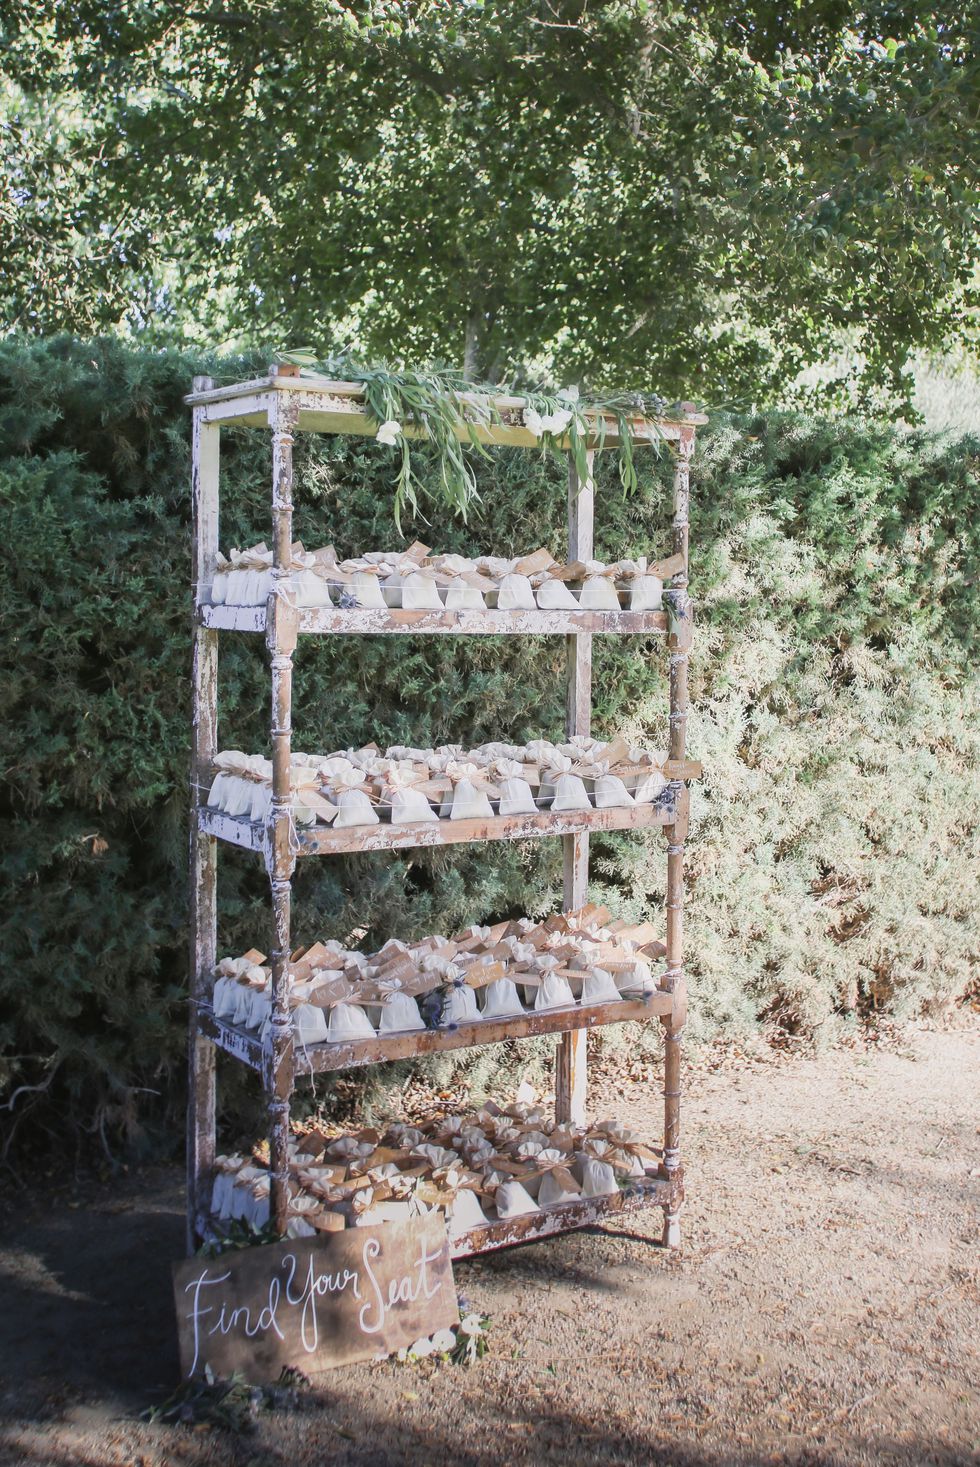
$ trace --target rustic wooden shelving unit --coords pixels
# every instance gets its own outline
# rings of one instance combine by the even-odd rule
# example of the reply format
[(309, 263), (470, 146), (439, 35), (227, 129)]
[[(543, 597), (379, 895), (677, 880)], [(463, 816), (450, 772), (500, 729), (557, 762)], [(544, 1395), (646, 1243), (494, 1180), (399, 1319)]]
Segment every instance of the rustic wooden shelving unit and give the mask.
[[(201, 377), (186, 400), (193, 410), (194, 624), (188, 1148), (188, 1246), (192, 1250), (207, 1231), (207, 1200), (215, 1154), (215, 1054), (219, 1047), (259, 1073), (268, 1097), (272, 1217), (279, 1232), (285, 1231), (290, 1099), (296, 1080), (310, 1074), (550, 1032), (557, 1034), (556, 1118), (581, 1123), (585, 1117), (587, 1033), (596, 1025), (657, 1016), (665, 1027), (663, 1159), (659, 1175), (639, 1180), (615, 1197), (591, 1198), (475, 1229), (452, 1240), (452, 1255), (461, 1257), (583, 1226), (643, 1206), (664, 1208), (664, 1243), (677, 1245), (683, 1180), (679, 1151), (680, 1039), (686, 1016), (683, 946), (684, 851), (690, 802), (687, 782), (699, 772), (686, 758), (687, 674), (692, 622), (687, 588), (689, 471), (697, 426), (707, 420), (685, 404), (675, 416), (630, 424), (637, 447), (657, 435), (674, 453), (673, 536), (664, 611), (400, 611), (327, 608), (297, 612), (289, 604), (293, 503), (293, 444), (297, 431), (374, 435), (376, 429), (357, 383), (334, 382), (281, 367), (262, 378), (218, 389)], [(290, 818), (292, 659), (300, 636), (349, 634), (564, 635), (567, 649), (567, 735), (591, 732), (591, 643), (593, 633), (662, 635), (669, 660), (669, 796), (658, 805), (400, 826), (295, 828)], [(665, 965), (657, 990), (645, 997), (462, 1024), (456, 1027), (295, 1049), (288, 1002), (291, 882), (298, 856), (553, 835), (564, 841), (564, 909), (580, 908), (587, 900), (590, 831), (661, 826), (667, 838)], [(266, 828), (210, 810), (204, 803), (217, 744), (218, 644), (222, 630), (265, 635), (271, 665), (273, 794)], [(217, 955), (216, 875), (219, 840), (260, 854), (267, 864), (272, 899), (272, 1014), (268, 1041), (216, 1018), (211, 1005), (211, 977)], [(210, 593), (219, 545), (219, 471), (221, 426), (264, 427), (272, 436), (273, 593), (264, 608), (211, 605)], [(581, 480), (569, 455), (568, 559), (589, 560), (593, 552), (594, 489), (590, 471), (595, 442), (617, 446), (617, 421), (610, 416), (588, 450), (589, 477)], [(521, 423), (522, 398), (495, 398), (497, 423), (481, 425), (477, 435), (488, 444), (535, 448), (537, 440)]]

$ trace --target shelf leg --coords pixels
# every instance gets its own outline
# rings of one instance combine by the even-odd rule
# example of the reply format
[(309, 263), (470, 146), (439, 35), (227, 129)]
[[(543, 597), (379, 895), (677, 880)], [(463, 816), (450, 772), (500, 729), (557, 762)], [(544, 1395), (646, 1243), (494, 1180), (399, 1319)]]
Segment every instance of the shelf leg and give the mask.
[[(209, 1205), (208, 1189), (215, 1156), (215, 1047), (198, 1032), (198, 1007), (208, 1002), (216, 951), (217, 840), (198, 830), (198, 810), (210, 782), (213, 757), (217, 751), (217, 633), (196, 625), (193, 640), (192, 683), (192, 752), (190, 774), (190, 926), (188, 1033), (187, 1180), (187, 1253), (192, 1254), (197, 1246), (196, 1219)], [(218, 491), (220, 428), (206, 422), (204, 409), (194, 410), (192, 435), (193, 579), (196, 605), (200, 605), (213, 578), (218, 546)], [(211, 386), (210, 379), (195, 380), (195, 389)]]
[(679, 1205), (672, 1211), (669, 1206), (664, 1208), (664, 1226), (662, 1234), (662, 1246), (674, 1249), (679, 1248), (681, 1240), (680, 1225), (680, 1209)]
[[(676, 815), (674, 823), (667, 827), (666, 966), (662, 987), (676, 996), (673, 1012), (663, 1019), (665, 1031), (664, 1088), (664, 1137), (663, 1168), (671, 1187), (670, 1200), (664, 1208), (663, 1244), (670, 1247), (679, 1247), (682, 1180), (679, 1145), (681, 1084), (681, 1038), (686, 1012), (686, 993), (683, 950), (684, 859), (690, 799), (689, 790), (680, 782), (674, 788)], [(688, 709), (688, 660), (691, 637), (691, 617), (688, 596), (688, 519), (690, 459), (695, 435), (692, 427), (681, 439), (674, 476), (673, 553), (683, 555), (683, 570), (673, 577), (665, 596), (670, 617), (668, 630), (670, 723), (669, 752), (671, 759), (684, 760)]]
[[(556, 1120), (581, 1125), (585, 1122), (587, 1095), (587, 1030), (563, 1033), (557, 1046), (555, 1072)], [(587, 632), (566, 637), (567, 698), (566, 709), (566, 736), (590, 734), (591, 729), (591, 692), (592, 636)], [(593, 454), (589, 451), (587, 478), (581, 479), (570, 455), (568, 475), (568, 530), (569, 560), (592, 558), (594, 514)], [(586, 903), (589, 878), (589, 839), (587, 834), (563, 836), (563, 904), (566, 911), (577, 909)]]
[(294, 1075), (293, 1036), (289, 1004), (289, 976), (291, 941), (291, 883), (299, 844), (293, 816), (290, 769), (291, 737), (292, 663), (297, 641), (297, 621), (292, 576), (293, 445), (297, 410), (284, 393), (276, 393), (270, 417), (273, 454), (272, 514), (273, 524), (273, 589), (267, 606), (267, 636), (271, 669), (272, 800), (267, 831), (266, 858), (273, 907), (274, 939), (270, 955), (272, 996), (271, 1013), (271, 1072), (267, 1078), (270, 1154), (270, 1217), (278, 1234), (285, 1235), (289, 1195), (289, 1118)]

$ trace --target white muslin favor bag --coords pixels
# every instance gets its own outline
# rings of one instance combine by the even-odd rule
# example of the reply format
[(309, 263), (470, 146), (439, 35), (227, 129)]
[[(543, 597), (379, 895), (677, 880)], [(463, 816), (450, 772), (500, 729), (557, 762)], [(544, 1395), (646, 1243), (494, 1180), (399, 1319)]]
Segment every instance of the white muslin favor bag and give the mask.
[(503, 977), (486, 985), (483, 990), (484, 997), (482, 1015), (484, 1019), (518, 1016), (524, 1013), (515, 983)]
[(616, 1194), (619, 1190), (613, 1168), (610, 1164), (591, 1158), (585, 1158), (581, 1161), (582, 1181), (582, 1194), (587, 1197), (598, 1197)]
[(338, 807), (338, 813), (333, 822), (334, 829), (379, 824), (379, 816), (364, 790), (349, 789), (338, 791), (333, 797), (333, 801)]
[(496, 602), (497, 608), (502, 610), (521, 609), (534, 609), (536, 604), (534, 592), (530, 580), (527, 576), (512, 573), (504, 576), (498, 588)]
[(633, 611), (648, 611), (662, 609), (663, 582), (657, 577), (650, 575), (641, 575), (633, 578), (629, 583), (629, 609)]
[(542, 775), (541, 795), (550, 799), (550, 808), (556, 812), (590, 809), (591, 807), (583, 779), (579, 775), (571, 773), (572, 758), (557, 751)]
[(453, 986), (446, 995), (443, 1005), (441, 1020), (441, 1025), (458, 1024), (477, 1020), (481, 1017), (478, 1009), (475, 990), (465, 983)]
[(562, 1184), (562, 1180), (552, 1171), (548, 1171), (541, 1179), (538, 1195), (538, 1202), (540, 1207), (554, 1206), (579, 1200), (580, 1192)]
[(305, 569), (293, 574), (296, 605), (298, 609), (314, 608), (332, 605), (326, 580), (313, 569)]
[(494, 780), (501, 793), (498, 807), (500, 815), (533, 814), (538, 812), (530, 785), (524, 777), (524, 767), (518, 760), (506, 758), (496, 759), (492, 766)]
[(484, 1212), (477, 1194), (471, 1188), (459, 1188), (456, 1193), (450, 1208), (448, 1218), (448, 1229), (450, 1237), (455, 1237), (471, 1228), (486, 1225), (489, 1220)]
[(366, 609), (384, 609), (386, 602), (378, 576), (368, 571), (359, 571), (353, 573), (348, 584), (340, 587), (340, 595), (345, 591), (355, 600), (358, 607)]
[(595, 778), (594, 791), (594, 801), (596, 809), (628, 807), (634, 805), (634, 800), (622, 779), (610, 774), (604, 774)]
[(619, 597), (612, 580), (608, 576), (594, 575), (585, 578), (580, 594), (579, 604), (582, 608), (619, 611), (620, 607)]
[(575, 1000), (567, 979), (551, 971), (544, 979), (538, 988), (534, 998), (534, 1010), (539, 1011), (574, 1005)]
[(233, 565), (227, 576), (225, 592), (225, 602), (229, 605), (240, 605), (245, 604), (242, 599), (246, 589), (249, 575), (249, 570), (239, 565)]
[(427, 797), (421, 790), (407, 786), (393, 789), (390, 802), (391, 820), (393, 824), (405, 824), (437, 821), (439, 816), (432, 808)]
[(476, 587), (467, 585), (464, 581), (457, 581), (447, 588), (445, 604), (447, 610), (474, 609), (485, 609), (486, 604), (482, 592)]
[(661, 793), (668, 783), (667, 779), (658, 768), (651, 766), (649, 770), (637, 775), (627, 776), (627, 787), (631, 789), (635, 804), (652, 803)]
[(477, 772), (477, 766), (452, 762), (447, 765), (446, 773), (454, 782), (452, 802), (449, 817), (452, 821), (473, 818), (492, 818), (493, 812), (486, 790), (478, 788), (473, 781), (473, 777)]
[(565, 582), (556, 578), (549, 578), (542, 582), (537, 589), (536, 596), (537, 606), (542, 609), (577, 609), (579, 604)]
[(581, 999), (582, 1004), (604, 1003), (619, 1000), (620, 993), (611, 974), (604, 969), (597, 967), (590, 970), (583, 981)]
[(524, 1187), (518, 1181), (510, 1181), (499, 1184), (494, 1195), (494, 1201), (499, 1219), (505, 1219), (533, 1213), (539, 1210), (538, 1206)]
[(379, 1030), (381, 1034), (400, 1032), (410, 1032), (422, 1030), (425, 1026), (421, 1017), (416, 1000), (411, 995), (399, 992), (393, 992), (385, 1000), (381, 1008)]
[(325, 1011), (316, 1005), (308, 1003), (301, 1003), (292, 1012), (292, 1023), (298, 1043), (303, 1046), (327, 1040), (328, 1035), (328, 1025)]
[(328, 1038), (332, 1041), (357, 1039), (374, 1037), (375, 1031), (367, 1015), (359, 1005), (347, 1003), (336, 1003), (331, 1009), (327, 1030)]
[(438, 610), (443, 608), (437, 584), (431, 576), (416, 571), (404, 577), (401, 587), (401, 605), (403, 609), (424, 610)]

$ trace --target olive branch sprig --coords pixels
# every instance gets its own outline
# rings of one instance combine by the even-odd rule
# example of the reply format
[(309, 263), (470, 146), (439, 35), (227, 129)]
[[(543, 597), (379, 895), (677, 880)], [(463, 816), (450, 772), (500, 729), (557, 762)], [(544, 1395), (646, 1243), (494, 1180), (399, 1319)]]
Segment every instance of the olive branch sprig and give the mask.
[[(505, 386), (470, 381), (453, 368), (438, 366), (422, 369), (363, 362), (348, 352), (320, 359), (312, 348), (275, 352), (276, 360), (361, 385), (369, 414), (377, 422), (379, 441), (399, 449), (399, 466), (395, 481), (394, 516), (399, 533), (405, 508), (424, 520), (420, 501), (424, 494), (443, 503), (464, 520), (480, 499), (471, 455), (489, 456), (479, 431), (502, 423), (494, 398), (510, 394)], [(655, 421), (666, 412), (666, 400), (655, 394), (618, 394), (582, 399), (577, 390), (548, 391), (542, 390), (521, 391), (524, 424), (535, 433), (541, 452), (561, 459), (569, 451), (580, 479), (589, 475), (588, 446), (591, 439), (599, 452), (605, 447), (611, 417), (615, 423), (619, 475), (624, 494), (635, 492), (638, 480), (634, 458), (633, 419), (641, 416), (651, 424), (651, 444), (658, 451), (664, 441)], [(433, 447), (437, 468), (436, 490), (416, 476), (407, 424)]]

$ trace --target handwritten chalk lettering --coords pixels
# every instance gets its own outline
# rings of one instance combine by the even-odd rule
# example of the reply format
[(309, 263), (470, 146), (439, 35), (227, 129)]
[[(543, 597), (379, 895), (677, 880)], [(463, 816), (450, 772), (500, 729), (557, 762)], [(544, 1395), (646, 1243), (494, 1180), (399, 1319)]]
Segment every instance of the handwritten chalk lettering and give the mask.
[(194, 1259), (173, 1268), (182, 1368), (185, 1378), (201, 1373), (208, 1364), (220, 1375), (237, 1370), (254, 1382), (272, 1379), (285, 1364), (295, 1364), (307, 1372), (389, 1353), (432, 1331), (459, 1322), (444, 1222), (438, 1213), (425, 1218), (258, 1247), (208, 1261)]
[(371, 1266), (371, 1262), (379, 1257), (382, 1251), (380, 1242), (376, 1238), (366, 1239), (363, 1251), (363, 1259), (365, 1274), (373, 1290), (374, 1300), (364, 1305), (358, 1316), (360, 1327), (366, 1333), (377, 1333), (383, 1330), (389, 1314), (399, 1304), (413, 1304), (422, 1297), (427, 1302), (435, 1297), (442, 1286), (442, 1280), (433, 1280), (428, 1271), (429, 1265), (437, 1262), (439, 1254), (429, 1255), (424, 1237), (419, 1240), (420, 1249), (414, 1283), (410, 1274), (388, 1279), (386, 1295)]

